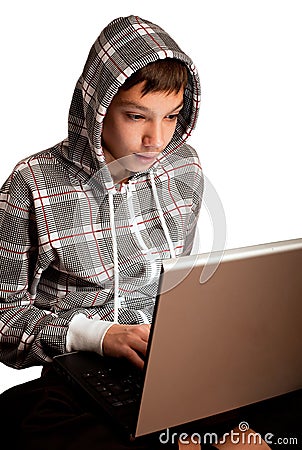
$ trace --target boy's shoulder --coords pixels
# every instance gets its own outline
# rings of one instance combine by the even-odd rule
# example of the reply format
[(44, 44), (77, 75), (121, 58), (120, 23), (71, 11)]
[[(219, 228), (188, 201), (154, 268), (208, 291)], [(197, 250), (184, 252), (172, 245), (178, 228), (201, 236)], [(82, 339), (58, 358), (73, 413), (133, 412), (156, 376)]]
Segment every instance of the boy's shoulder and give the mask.
[(49, 148), (33, 154), (22, 159), (16, 164), (13, 170), (13, 172), (17, 172), (21, 173), (27, 170), (31, 167), (38, 166), (48, 165), (53, 164), (57, 162), (57, 158), (54, 151), (55, 147), (50, 147), (52, 148)]
[(1, 188), (1, 192), (7, 192), (16, 193), (19, 191), (25, 193), (45, 185), (46, 182), (54, 179), (60, 171), (61, 163), (55, 152), (55, 147), (51, 147), (51, 148), (38, 152), (22, 159), (14, 166), (10, 174), (4, 183)]

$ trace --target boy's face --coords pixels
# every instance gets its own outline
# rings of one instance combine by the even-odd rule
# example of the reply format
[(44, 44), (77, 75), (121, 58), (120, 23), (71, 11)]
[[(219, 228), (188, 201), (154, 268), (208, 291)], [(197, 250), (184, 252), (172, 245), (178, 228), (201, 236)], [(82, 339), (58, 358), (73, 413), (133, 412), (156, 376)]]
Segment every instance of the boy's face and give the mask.
[(143, 171), (149, 168), (171, 140), (175, 130), (178, 115), (183, 106), (183, 89), (177, 93), (175, 92), (168, 94), (164, 92), (149, 92), (143, 96), (141, 91), (144, 83), (139, 83), (126, 91), (120, 90), (111, 102), (104, 120), (102, 136), (102, 142), (104, 154), (107, 164), (117, 160), (124, 170), (124, 174), (123, 178), (127, 178), (131, 172), (136, 172)]

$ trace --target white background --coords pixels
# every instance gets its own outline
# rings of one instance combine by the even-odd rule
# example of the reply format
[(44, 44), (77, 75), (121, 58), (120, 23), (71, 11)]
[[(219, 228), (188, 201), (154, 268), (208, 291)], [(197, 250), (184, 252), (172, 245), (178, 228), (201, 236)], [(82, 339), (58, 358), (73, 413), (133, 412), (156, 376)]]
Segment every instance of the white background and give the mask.
[[(16, 163), (23, 158), (53, 145), (67, 136), (67, 115), (74, 87), (82, 69), (91, 46), (100, 31), (115, 17), (133, 14), (160, 24), (193, 59), (199, 69), (202, 86), (202, 99), (199, 123), (190, 142), (198, 151), (205, 174), (215, 188), (223, 204), (227, 222), (227, 248), (301, 237), (302, 214), (301, 210), (302, 122), (302, 69), (301, 54), (302, 32), (302, 8), (300, 0), (202, 0), (189, 2), (165, 0), (140, 1), (64, 0), (41, 1), (37, 0), (9, 0), (1, 10), (0, 26), (1, 58), (1, 148), (0, 185), (8, 177)], [(0, 365), (0, 390), (39, 375), (40, 367), (17, 371)], [(203, 208), (199, 225), (201, 251), (211, 249), (212, 229), (206, 208)]]

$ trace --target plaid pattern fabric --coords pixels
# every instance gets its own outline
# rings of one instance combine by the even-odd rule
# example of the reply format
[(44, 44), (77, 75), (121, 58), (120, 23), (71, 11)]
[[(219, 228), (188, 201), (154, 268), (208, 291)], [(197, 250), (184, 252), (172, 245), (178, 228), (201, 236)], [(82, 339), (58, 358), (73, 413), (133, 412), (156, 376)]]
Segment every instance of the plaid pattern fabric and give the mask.
[[(160, 27), (138, 17), (130, 16), (115, 20), (104, 29), (92, 47), (82, 74), (76, 85), (69, 113), (68, 138), (55, 146), (21, 161), (0, 190), (0, 259), (1, 263), (0, 286), (0, 349), (1, 361), (8, 365), (19, 368), (51, 361), (53, 355), (66, 351), (65, 343), (68, 326), (75, 314), (82, 313), (88, 317), (103, 320), (113, 320), (114, 270), (108, 192), (114, 192), (115, 231), (118, 246), (120, 310), (119, 321), (123, 323), (142, 323), (141, 311), (151, 321), (161, 266), (161, 259), (171, 257), (151, 186), (150, 172), (153, 171), (159, 200), (176, 255), (190, 254), (202, 196), (202, 173), (197, 153), (185, 142), (196, 124), (200, 97), (200, 86), (197, 72), (193, 63)], [(107, 109), (114, 95), (128, 76), (151, 61), (173, 56), (185, 62), (189, 70), (189, 83), (185, 93), (185, 103), (173, 137), (157, 163), (146, 172), (135, 174), (127, 185), (114, 185), (101, 148), (102, 122)]]

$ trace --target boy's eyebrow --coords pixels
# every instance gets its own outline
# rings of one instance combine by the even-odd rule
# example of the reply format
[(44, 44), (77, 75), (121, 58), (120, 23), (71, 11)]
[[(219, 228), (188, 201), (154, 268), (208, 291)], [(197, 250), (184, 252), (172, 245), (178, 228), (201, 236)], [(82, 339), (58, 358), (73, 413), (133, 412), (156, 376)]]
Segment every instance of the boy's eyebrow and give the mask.
[(182, 100), (181, 103), (172, 110), (171, 112), (173, 112), (177, 110), (182, 108), (184, 106), (184, 102)]
[[(133, 107), (140, 110), (144, 112), (150, 112), (150, 109), (138, 103), (131, 101), (120, 99), (118, 101), (118, 105), (124, 107)], [(184, 104), (183, 100), (179, 105), (174, 108), (171, 112), (175, 111), (180, 108), (182, 108)]]

